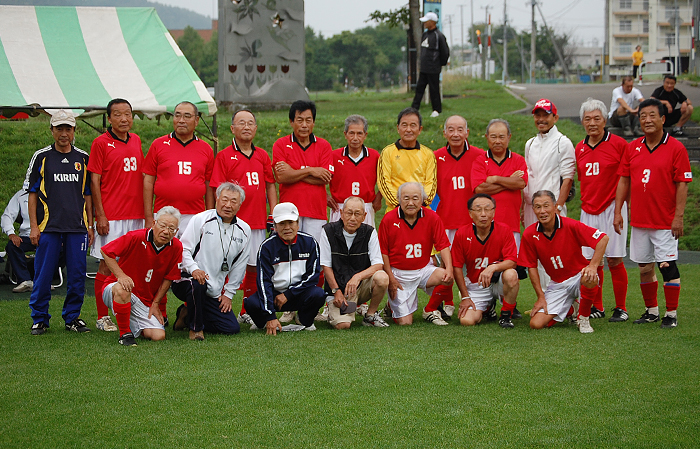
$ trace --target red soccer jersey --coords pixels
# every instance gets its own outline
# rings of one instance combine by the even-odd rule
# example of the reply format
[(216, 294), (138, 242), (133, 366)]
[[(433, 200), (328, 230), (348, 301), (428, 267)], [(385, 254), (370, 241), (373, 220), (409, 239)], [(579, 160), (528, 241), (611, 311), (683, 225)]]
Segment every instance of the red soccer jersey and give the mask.
[(377, 180), (377, 167), (379, 158), (379, 154), (375, 149), (368, 148), (363, 145), (361, 158), (358, 162), (354, 162), (348, 155), (348, 147), (341, 148), (337, 149), (332, 152), (332, 162), (334, 169), (333, 177), (330, 183), (330, 192), (335, 201), (340, 204), (346, 199), (351, 196), (357, 196), (363, 199), (367, 203), (373, 202), (376, 196), (375, 188)]
[(392, 268), (404, 270), (415, 270), (423, 268), (430, 262), (431, 251), (434, 246), (438, 252), (449, 247), (450, 243), (446, 235), (444, 226), (439, 216), (433, 211), (424, 207), (420, 210), (416, 221), (412, 226), (407, 223), (400, 206), (385, 214), (381, 222), (378, 232), (382, 254), (388, 255)]
[(484, 241), (480, 241), (476, 235), (476, 229), (474, 224), (462, 226), (456, 233), (451, 250), (453, 267), (460, 268), (466, 264), (467, 276), (472, 283), (478, 282), (479, 276), (484, 269), (492, 264), (507, 260), (517, 261), (517, 249), (512, 230), (505, 224), (493, 221), (490, 233)]
[[(277, 139), (273, 146), (273, 166), (278, 162), (286, 162), (292, 169), (297, 170), (308, 167), (318, 167), (326, 169), (333, 173), (334, 169), (332, 162), (332, 149), (328, 141), (310, 134), (310, 145), (303, 149), (293, 134)], [(326, 203), (326, 190), (325, 185), (314, 185), (302, 181), (290, 184), (279, 184), (280, 202), (291, 202), (297, 206), (300, 216), (323, 220), (327, 220)]]
[(594, 148), (588, 144), (588, 136), (576, 146), (575, 153), (578, 177), (580, 184), (582, 210), (595, 216), (606, 210), (615, 198), (619, 178), (618, 170), (627, 142), (622, 138), (606, 131), (604, 137)]
[[(132, 231), (102, 247), (105, 254), (111, 258), (118, 259), (118, 265), (134, 282), (132, 293), (138, 297), (146, 306), (150, 306), (164, 279), (171, 280), (178, 280), (182, 276), (178, 266), (182, 261), (182, 254), (183, 248), (181, 242), (176, 238), (159, 250), (154, 246), (151, 228)], [(116, 275), (111, 274), (104, 283), (104, 287), (117, 281)]]
[(239, 184), (245, 190), (245, 197), (237, 216), (250, 225), (251, 229), (265, 229), (267, 217), (266, 197), (266, 183), (275, 183), (270, 158), (265, 150), (252, 146), (253, 150), (250, 157), (242, 153), (234, 140), (230, 146), (218, 153), (215, 159), (213, 172), (211, 177), (210, 186), (215, 189), (221, 184), (228, 181)]
[(580, 248), (584, 246), (594, 248), (605, 234), (598, 230), (573, 219), (556, 215), (555, 232), (550, 239), (544, 235), (542, 225), (538, 222), (525, 229), (521, 242), (518, 261), (518, 265), (531, 268), (537, 267), (538, 260), (541, 262), (546, 272), (553, 281), (560, 283), (579, 273), (589, 263), (583, 256)]
[(90, 172), (101, 176), (100, 190), (102, 203), (107, 219), (112, 220), (144, 219), (143, 197), (143, 179), (142, 170), (144, 158), (141, 147), (141, 141), (138, 135), (129, 132), (126, 141), (121, 140), (109, 130), (95, 139), (92, 144), (88, 166)]
[(449, 145), (434, 152), (437, 165), (437, 194), (440, 199), (436, 211), (447, 229), (457, 229), (463, 225), (471, 223), (471, 219), (466, 210), (466, 204), (473, 194), (471, 178), (474, 161), (480, 158), (485, 153), (482, 149), (472, 146), (465, 142), (466, 149), (458, 158), (452, 155)]
[(676, 196), (676, 182), (692, 182), (692, 173), (686, 148), (676, 139), (664, 133), (662, 140), (654, 149), (648, 149), (645, 136), (629, 143), (623, 155), (618, 174), (630, 178), (630, 224), (636, 227), (658, 229), (670, 229), (675, 214)]
[(154, 140), (145, 159), (144, 173), (156, 177), (154, 192), (156, 197), (154, 211), (155, 212), (168, 205), (176, 207), (183, 214), (195, 214), (205, 210), (204, 198), (206, 190), (206, 182), (210, 180), (214, 163), (213, 150), (208, 144), (197, 137), (185, 144), (175, 137), (175, 133), (167, 135)]
[[(527, 166), (524, 158), (520, 155), (507, 150), (505, 158), (501, 161), (500, 165), (494, 160), (490, 149), (479, 159), (474, 164), (472, 176), (472, 186), (474, 190), (478, 186), (486, 181), (487, 177), (492, 176), (510, 177), (515, 171), (522, 170), (524, 173), (522, 177), (526, 185), (528, 181)], [(496, 212), (494, 220), (499, 223), (504, 223), (510, 228), (511, 232), (520, 232), (520, 208), (522, 200), (522, 189), (516, 190), (505, 190), (491, 195), (496, 202)]]

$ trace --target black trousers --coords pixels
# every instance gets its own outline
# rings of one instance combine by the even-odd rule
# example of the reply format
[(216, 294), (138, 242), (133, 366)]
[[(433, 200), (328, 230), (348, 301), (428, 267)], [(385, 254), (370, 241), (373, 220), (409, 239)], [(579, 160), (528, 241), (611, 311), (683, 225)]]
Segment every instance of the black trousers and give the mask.
[(188, 313), (189, 328), (194, 331), (205, 331), (209, 333), (236, 334), (240, 331), (240, 327), (233, 310), (226, 313), (220, 312), (218, 298), (213, 298), (207, 294), (207, 288), (206, 284), (202, 285), (196, 279), (184, 277), (180, 280), (172, 283), (171, 288), (176, 297), (187, 303)]
[(429, 91), (432, 109), (440, 113), (442, 112), (442, 107), (441, 103), (439, 81), (440, 73), (432, 74), (421, 72), (416, 86), (416, 93), (412, 103), (412, 107), (419, 110), (421, 101), (424, 95), (426, 86), (430, 87)]

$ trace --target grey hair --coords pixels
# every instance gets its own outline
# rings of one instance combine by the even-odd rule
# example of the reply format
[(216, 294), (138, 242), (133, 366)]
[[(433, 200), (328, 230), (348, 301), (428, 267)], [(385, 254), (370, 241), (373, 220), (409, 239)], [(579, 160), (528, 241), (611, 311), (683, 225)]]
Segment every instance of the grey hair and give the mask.
[(365, 209), (365, 204), (366, 204), (362, 198), (355, 196), (351, 196), (347, 198), (346, 199), (343, 204), (343, 208), (345, 208), (345, 207), (350, 200), (359, 202), (362, 206), (363, 210)]
[(428, 197), (422, 184), (417, 182), (404, 182), (398, 189), (397, 194), (397, 198), (400, 201), (402, 190), (406, 187), (411, 186), (415, 186), (419, 187), (422, 195), (422, 198), (424, 202), (426, 201)]
[(181, 220), (181, 215), (180, 211), (176, 208), (172, 206), (164, 206), (156, 213), (154, 219), (157, 220), (166, 215), (169, 215), (178, 220), (178, 227)]
[(216, 197), (219, 198), (223, 191), (226, 190), (239, 193), (240, 197), (240, 203), (242, 204), (245, 200), (245, 191), (241, 186), (236, 183), (230, 182), (224, 182), (217, 187), (216, 192)]
[(509, 135), (511, 135), (511, 129), (508, 121), (503, 119), (497, 118), (489, 121), (489, 122), (486, 129), (486, 134), (488, 135), (490, 127), (495, 124), (500, 123), (506, 126), (508, 134)]
[(468, 130), (469, 129), (467, 120), (463, 117), (459, 115), (455, 115), (448, 117), (445, 121), (445, 122), (443, 126), (443, 131), (446, 132), (446, 129), (447, 123), (451, 118), (456, 117), (457, 117), (463, 120), (465, 125), (466, 130)]
[(586, 112), (592, 112), (596, 110), (600, 111), (605, 119), (607, 119), (608, 115), (607, 109), (605, 105), (602, 101), (590, 97), (584, 102), (583, 102), (580, 108), (580, 119), (583, 120), (583, 117)]
[(344, 132), (348, 131), (350, 125), (354, 124), (358, 124), (363, 126), (364, 133), (367, 133), (368, 129), (368, 123), (367, 119), (363, 116), (354, 114), (347, 117), (344, 122)]
[(548, 190), (540, 190), (536, 192), (535, 192), (532, 197), (532, 201), (534, 204), (534, 200), (537, 198), (545, 196), (550, 198), (552, 201), (556, 203), (556, 198), (553, 192), (552, 192)]

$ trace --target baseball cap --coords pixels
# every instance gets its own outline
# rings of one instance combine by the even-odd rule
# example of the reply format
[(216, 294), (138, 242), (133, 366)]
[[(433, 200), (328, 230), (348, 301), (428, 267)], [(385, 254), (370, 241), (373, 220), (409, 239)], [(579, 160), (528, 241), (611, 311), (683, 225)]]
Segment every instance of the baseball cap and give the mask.
[(437, 14), (433, 12), (428, 12), (425, 16), (420, 18), (419, 20), (424, 23), (424, 22), (431, 21), (438, 22), (439, 20)]
[(543, 98), (543, 99), (538, 100), (533, 109), (532, 112), (533, 114), (537, 109), (541, 109), (543, 110), (549, 114), (557, 114), (557, 109), (553, 102), (552, 102), (548, 99)]
[(60, 109), (53, 114), (50, 122), (51, 126), (56, 126), (66, 124), (75, 127), (76, 125), (75, 115), (70, 110)]
[(297, 221), (299, 217), (299, 213), (297, 207), (292, 203), (286, 202), (279, 203), (274, 207), (272, 215), (274, 223), (280, 223), (280, 222), (289, 220), (292, 221)]

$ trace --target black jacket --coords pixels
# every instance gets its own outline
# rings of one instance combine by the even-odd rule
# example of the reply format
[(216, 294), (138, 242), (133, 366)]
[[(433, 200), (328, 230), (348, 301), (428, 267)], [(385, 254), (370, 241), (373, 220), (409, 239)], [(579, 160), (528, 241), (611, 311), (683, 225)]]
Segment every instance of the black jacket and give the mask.
[[(373, 228), (363, 222), (356, 232), (356, 236), (353, 241), (351, 248), (347, 248), (347, 244), (343, 232), (343, 223), (341, 219), (337, 221), (329, 223), (323, 226), (331, 248), (331, 257), (333, 273), (340, 289), (344, 292), (347, 282), (357, 273), (363, 271), (370, 267), (371, 263), (369, 253), (369, 243)], [(330, 288), (326, 281), (325, 290), (330, 294)]]
[(446, 65), (449, 58), (450, 51), (444, 35), (436, 28), (434, 29), (425, 31), (422, 36), (420, 54), (421, 61), (420, 66), (420, 72), (432, 74), (440, 73), (442, 66)]

